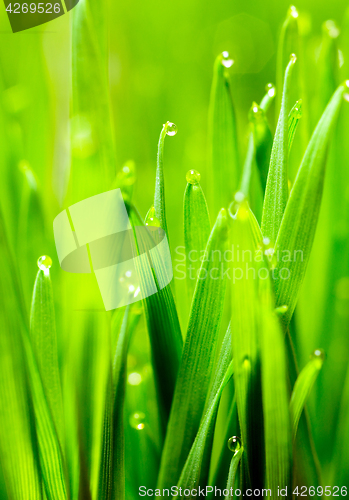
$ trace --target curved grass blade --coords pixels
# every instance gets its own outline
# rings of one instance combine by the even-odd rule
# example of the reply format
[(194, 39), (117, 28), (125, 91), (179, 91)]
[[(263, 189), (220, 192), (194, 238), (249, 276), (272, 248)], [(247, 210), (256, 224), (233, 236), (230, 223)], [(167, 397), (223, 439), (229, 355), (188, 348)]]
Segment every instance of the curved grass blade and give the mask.
[(72, 159), (71, 178), (71, 193), (72, 201), (77, 201), (109, 189), (115, 177), (115, 155), (113, 139), (108, 82), (107, 78), (108, 64), (106, 40), (105, 17), (105, 11), (103, 7), (96, 8), (91, 0), (86, 0), (77, 4), (72, 13), (73, 24), (72, 31), (72, 109), (71, 132)]
[(289, 114), (288, 121), (288, 154), (290, 154), (291, 149), (296, 131), (298, 124), (299, 121), (302, 116), (302, 101), (300, 98), (295, 104), (291, 110)]
[[(63, 410), (62, 393), (58, 362), (57, 342), (55, 317), (52, 285), (50, 276), (49, 267), (45, 267), (44, 259), (35, 281), (32, 300), (30, 322), (30, 335), (33, 348), (38, 364), (44, 389), (58, 436), (62, 447), (64, 447), (63, 430)], [(47, 256), (45, 260), (50, 259)]]
[(212, 448), (213, 433), (220, 400), (224, 388), (232, 376), (233, 370), (231, 342), (231, 331), (229, 326), (222, 343), (222, 345), (216, 368), (212, 378), (212, 385), (207, 398), (206, 407), (204, 411), (199, 430), (197, 434), (183, 469), (177, 487), (193, 489), (199, 485), (203, 486), (207, 484), (209, 464)]
[[(288, 324), (292, 316), (297, 300), (299, 291), (307, 266), (312, 246), (320, 209), (328, 148), (331, 132), (339, 111), (344, 93), (347, 88), (347, 84), (343, 84), (337, 89), (324, 112), (312, 136), (304, 156), (292, 189), (282, 221), (275, 247), (276, 256), (286, 251), (291, 258), (287, 261), (278, 262), (275, 274), (276, 306), (287, 305), (288, 309), (284, 316), (284, 324)], [(288, 279), (280, 279), (280, 268), (288, 270)]]
[(324, 359), (324, 353), (320, 350), (315, 350), (311, 360), (307, 364), (300, 373), (294, 386), (290, 402), (290, 410), (293, 440), (295, 439), (297, 432), (299, 420), (305, 405), (313, 386), (322, 367)]
[[(255, 145), (254, 134), (252, 130), (249, 135), (246, 158), (245, 157), (245, 162), (243, 167), (242, 178), (239, 191), (243, 193), (246, 198), (249, 195), (252, 172), (253, 164), (255, 156)], [(255, 103), (253, 103), (252, 108), (253, 109)]]
[(233, 493), (236, 475), (241, 458), (244, 450), (243, 445), (239, 450), (235, 452), (231, 460), (229, 471), (226, 488), (230, 492), (225, 496), (225, 500), (233, 499), (234, 497)]
[(231, 201), (233, 194), (237, 189), (241, 174), (239, 160), (235, 113), (232, 99), (227, 71), (227, 67), (232, 64), (232, 60), (228, 59), (228, 54), (224, 52), (215, 59), (213, 74), (213, 80), (210, 100), (208, 130), (209, 142), (209, 181), (212, 188), (212, 193), (214, 212), (215, 213), (223, 206), (228, 206)]
[[(184, 198), (184, 236), (186, 257), (187, 275), (187, 282), (189, 298), (191, 300), (195, 287), (197, 275), (200, 265), (200, 257), (205, 249), (210, 234), (211, 228), (209, 214), (205, 196), (199, 183), (195, 184), (187, 183)], [(196, 253), (196, 257), (190, 257)], [(194, 272), (192, 277), (191, 273), (192, 269)]]
[[(259, 107), (257, 103), (253, 103), (250, 113), (250, 122), (252, 123), (255, 146), (255, 156), (257, 165), (259, 172), (263, 194), (265, 191), (269, 168), (273, 139), (271, 131), (265, 114), (266, 112), (266, 104), (263, 104), (263, 99)], [(274, 93), (275, 95), (275, 88)]]
[(226, 247), (227, 233), (227, 219), (226, 212), (223, 208), (218, 216), (210, 236), (205, 252), (207, 257), (202, 263), (199, 277), (194, 294), (182, 358), (179, 370), (171, 412), (162, 456), (158, 483), (160, 488), (167, 487), (176, 484), (199, 428), (200, 423), (210, 382), (216, 346), (224, 302), (226, 277), (224, 273), (226, 264), (221, 261), (221, 256)]
[(165, 196), (163, 162), (164, 146), (166, 135), (172, 136), (177, 133), (177, 129), (176, 125), (168, 121), (163, 125), (160, 135), (158, 146), (157, 160), (156, 177), (154, 200), (154, 204), (155, 212), (157, 218), (160, 222), (160, 227), (165, 231), (168, 239), (168, 233), (166, 217)]
[(290, 84), (290, 79), (293, 67), (296, 61), (296, 56), (292, 54), (285, 72), (284, 84), (280, 112), (272, 148), (264, 201), (262, 219), (262, 232), (264, 236), (275, 242), (285, 208), (287, 203), (288, 195), (288, 104)]

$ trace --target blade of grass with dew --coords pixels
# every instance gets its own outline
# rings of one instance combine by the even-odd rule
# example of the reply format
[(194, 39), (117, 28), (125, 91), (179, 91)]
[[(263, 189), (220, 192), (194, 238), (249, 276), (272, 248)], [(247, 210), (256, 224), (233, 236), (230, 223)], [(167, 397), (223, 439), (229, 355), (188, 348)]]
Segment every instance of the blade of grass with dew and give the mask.
[(283, 333), (277, 317), (274, 312), (274, 300), (270, 279), (266, 280), (260, 280), (261, 287), (260, 292), (261, 305), (260, 309), (261, 345), (261, 363), (262, 385), (264, 428), (265, 455), (266, 461), (266, 486), (275, 492), (279, 486), (290, 487), (291, 482), (292, 449), (291, 430), (289, 412), (289, 400), (287, 382), (286, 352)]
[[(182, 352), (183, 341), (177, 312), (172, 290), (170, 284), (160, 290), (156, 293), (144, 299), (143, 303), (152, 350), (152, 360), (154, 368), (155, 378), (160, 401), (161, 411), (166, 423), (170, 412), (174, 390)], [(134, 205), (126, 203), (131, 223), (133, 228), (144, 225), (144, 223)], [(155, 214), (155, 208), (149, 212), (146, 220), (146, 224), (159, 227), (160, 223)], [(134, 230), (135, 237), (137, 242), (137, 236)], [(144, 275), (144, 279), (148, 278)]]
[(226, 488), (229, 492), (225, 497), (224, 500), (227, 500), (235, 498), (233, 494), (236, 475), (241, 458), (244, 450), (243, 446), (241, 446), (240, 449), (235, 452), (231, 460), (230, 464), (228, 477), (227, 481)]
[[(199, 182), (195, 182), (190, 176), (188, 181), (184, 196), (184, 235), (186, 259), (187, 279), (187, 283), (189, 299), (191, 301), (195, 286), (197, 277), (197, 273), (200, 267), (200, 257), (205, 249), (210, 234), (211, 228), (208, 209), (205, 197)], [(191, 274), (192, 269), (194, 272), (194, 278)], [(195, 259), (190, 256), (196, 254)], [(192, 177), (197, 174), (193, 173)]]
[[(288, 10), (286, 18), (282, 26), (279, 39), (277, 52), (276, 87), (279, 91), (282, 87), (284, 72), (287, 65), (286, 59), (290, 53), (298, 53), (299, 49), (298, 20), (299, 14), (295, 6), (291, 6)], [(281, 107), (282, 97), (279, 93), (277, 97), (276, 113), (279, 114)]]
[(262, 219), (262, 234), (273, 242), (275, 242), (285, 208), (287, 203), (288, 195), (288, 105), (290, 82), (293, 67), (296, 61), (296, 57), (293, 53), (285, 71), (285, 75), (280, 112), (273, 143), (264, 200)]
[(163, 161), (164, 151), (164, 147), (166, 135), (172, 136), (176, 135), (177, 131), (177, 126), (171, 122), (167, 121), (163, 126), (160, 135), (158, 146), (157, 159), (156, 178), (154, 200), (155, 215), (160, 222), (160, 227), (165, 231), (168, 239), (168, 233), (166, 215), (165, 195), (164, 178)]
[(207, 397), (205, 408), (198, 432), (182, 471), (177, 486), (185, 489), (189, 488), (191, 490), (195, 488), (199, 485), (203, 486), (207, 485), (210, 458), (212, 449), (213, 434), (218, 408), (223, 390), (233, 374), (233, 370), (231, 340), (231, 331), (229, 326), (224, 337), (215, 371), (213, 373), (211, 387)]
[(254, 103), (250, 112), (250, 120), (252, 124), (255, 144), (256, 155), (256, 162), (260, 177), (263, 194), (265, 191), (268, 174), (271, 153), (273, 141), (273, 137), (265, 114), (266, 112), (262, 105), (258, 106), (258, 104)]
[(299, 121), (302, 116), (302, 99), (298, 100), (290, 111), (288, 118), (288, 154), (290, 154), (291, 149), (298, 124)]
[(215, 60), (213, 72), (213, 80), (211, 92), (209, 112), (208, 131), (209, 143), (209, 181), (212, 188), (212, 196), (215, 215), (222, 206), (228, 206), (231, 201), (233, 194), (237, 189), (241, 174), (241, 169), (239, 163), (239, 159), (235, 112), (232, 99), (229, 80), (227, 70), (233, 63), (226, 52), (222, 52)]
[[(275, 286), (277, 306), (287, 305), (288, 309), (284, 316), (285, 325), (289, 323), (297, 301), (299, 290), (303, 280), (312, 247), (321, 201), (326, 164), (327, 153), (331, 132), (337, 117), (346, 88), (346, 84), (342, 84), (335, 92), (320, 120), (312, 136), (304, 156), (291, 192), (278, 235), (275, 248), (276, 254), (280, 256), (280, 252), (286, 251), (291, 257), (291, 261), (277, 262)], [(288, 270), (289, 279), (280, 279), (279, 275), (281, 266)], [(300, 260), (295, 252), (301, 252)]]
[(55, 426), (62, 448), (64, 448), (63, 425), (63, 410), (62, 393), (58, 362), (57, 342), (53, 292), (49, 269), (52, 262), (49, 256), (42, 256), (38, 263), (39, 267), (34, 286), (30, 317), (30, 336), (33, 348), (38, 364), (45, 392)]
[[(223, 273), (226, 269), (226, 264), (221, 262), (221, 254), (226, 250), (227, 236), (227, 217), (225, 209), (221, 209), (213, 228), (205, 251), (206, 257), (202, 262), (200, 270), (200, 276), (204, 275), (204, 279), (198, 279), (194, 294), (186, 337), (173, 400), (161, 462), (158, 483), (160, 488), (167, 487), (177, 483), (182, 469), (198, 431), (212, 372), (216, 346), (224, 302), (226, 278)], [(212, 275), (212, 270), (216, 272), (218, 268), (219, 274), (218, 278)]]
[[(21, 329), (25, 327), (21, 323), (21, 305), (18, 300), (18, 288), (16, 284), (15, 269), (13, 265), (1, 212), (0, 213), (0, 262), (3, 270), (0, 277), (0, 282), (2, 302), (0, 309), (0, 385), (1, 389), (0, 408), (0, 423), (2, 431), (0, 435), (0, 451), (1, 465), (9, 497), (24, 500), (31, 498), (35, 500), (42, 500), (42, 485), (40, 476), (38, 447), (33, 415), (28, 392), (27, 372), (25, 368), (24, 353), (21, 338)], [(12, 314), (14, 307), (19, 309), (16, 314)]]
[(292, 392), (290, 403), (290, 409), (292, 432), (293, 439), (295, 439), (297, 432), (299, 420), (302, 412), (313, 386), (322, 367), (324, 359), (324, 352), (318, 349), (314, 351), (312, 358), (303, 369), (300, 373), (297, 379)]
[(242, 262), (236, 258), (230, 263), (231, 276), (231, 315), (232, 345), (234, 360), (234, 381), (239, 421), (241, 433), (241, 439), (246, 455), (246, 466), (243, 470), (242, 488), (248, 484), (252, 487), (261, 487), (263, 482), (262, 472), (263, 468), (263, 424), (262, 403), (260, 389), (260, 361), (257, 330), (258, 296), (257, 297), (255, 256), (262, 243), (262, 237), (256, 221), (246, 200), (240, 197), (238, 192), (235, 196), (235, 203), (230, 206), (230, 214), (232, 218), (230, 236), (230, 246), (235, 249), (239, 249)]
[(105, 5), (96, 9), (90, 0), (86, 0), (76, 5), (72, 12), (73, 25), (72, 32), (72, 113), (71, 127), (72, 151), (71, 186), (71, 193), (72, 201), (77, 201), (109, 189), (115, 177), (115, 158), (110, 111), (109, 92), (107, 76), (108, 66), (105, 38), (107, 33), (103, 29), (105, 13)]

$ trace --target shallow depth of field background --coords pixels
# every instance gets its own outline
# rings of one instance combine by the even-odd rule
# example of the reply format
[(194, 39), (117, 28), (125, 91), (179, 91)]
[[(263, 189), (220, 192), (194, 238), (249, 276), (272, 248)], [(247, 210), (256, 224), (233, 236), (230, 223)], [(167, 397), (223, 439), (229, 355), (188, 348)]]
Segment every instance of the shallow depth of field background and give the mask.
[[(260, 102), (267, 82), (275, 83), (276, 51), (280, 28), (290, 3), (283, 1), (233, 1), (203, 2), (198, 0), (158, 1), (135, 0), (128, 2), (110, 1), (109, 30), (110, 55), (109, 66), (110, 93), (112, 106), (117, 170), (128, 160), (134, 160), (137, 171), (134, 201), (144, 217), (153, 202), (157, 143), (162, 124), (169, 119), (178, 126), (177, 136), (165, 140), (165, 181), (168, 225), (172, 246), (183, 245), (183, 220), (182, 201), (186, 183), (185, 174), (190, 168), (200, 171), (203, 190), (207, 193), (207, 118), (213, 63), (219, 51), (228, 50), (235, 63), (230, 71), (232, 92), (237, 114), (241, 161), (245, 155), (248, 131), (247, 114), (253, 100)], [(70, 33), (69, 15), (22, 33), (12, 34), (5, 10), (0, 8), (0, 82), (2, 93), (2, 105), (8, 119), (1, 121), (7, 129), (1, 132), (1, 148), (7, 155), (0, 155), (0, 193), (2, 205), (7, 199), (13, 207), (11, 227), (16, 227), (21, 207), (21, 199), (13, 189), (13, 178), (20, 178), (26, 161), (36, 174), (38, 185), (43, 194), (47, 225), (47, 236), (43, 236), (38, 226), (29, 250), (18, 247), (17, 255), (22, 271), (26, 303), (30, 304), (32, 288), (37, 270), (36, 257), (48, 253), (53, 259), (52, 276), (54, 291), (62, 277), (53, 243), (52, 220), (63, 207), (70, 161), (69, 140), (71, 123), (69, 119), (71, 82)], [(332, 345), (323, 333), (321, 291), (325, 285), (320, 258), (313, 264), (311, 281), (306, 281), (298, 312), (300, 347), (299, 358), (304, 362), (315, 347), (324, 347), (331, 361), (333, 381), (343, 376), (343, 369), (338, 375), (333, 367), (346, 365), (348, 358), (348, 343), (340, 335)], [(302, 16), (301, 26), (305, 53), (313, 64), (307, 67), (307, 96), (295, 95), (295, 99), (302, 97), (305, 105), (312, 109), (312, 94), (320, 91), (319, 72), (316, 63), (320, 48), (323, 22), (331, 18), (340, 26), (349, 25), (346, 1), (320, 2), (300, 0), (296, 5)], [(332, 431), (336, 427), (337, 407), (325, 412), (326, 418), (315, 412), (315, 393), (310, 404), (318, 450), (322, 461), (326, 464)], [(185, 325), (188, 309), (184, 282), (177, 280), (176, 287), (181, 322)], [(291, 156), (290, 173), (291, 179), (301, 156), (302, 146), (299, 133)], [(341, 379), (321, 404), (328, 409), (338, 396), (343, 384)], [(59, 336), (65, 325), (59, 313), (67, 305), (57, 292), (56, 307)], [(348, 330), (348, 289), (344, 288), (343, 324)], [(70, 276), (66, 286), (77, 286), (76, 300), (90, 288), (79, 288)], [(94, 152), (95, 145), (86, 127), (86, 141)], [(4, 164), (9, 161), (13, 162), (13, 171), (10, 177)], [(310, 131), (318, 118), (315, 111), (310, 120)], [(317, 250), (321, 249), (321, 242), (317, 241)], [(22, 260), (20, 251), (27, 252)], [(89, 282), (92, 290), (96, 283)], [(211, 221), (217, 216), (211, 213)]]

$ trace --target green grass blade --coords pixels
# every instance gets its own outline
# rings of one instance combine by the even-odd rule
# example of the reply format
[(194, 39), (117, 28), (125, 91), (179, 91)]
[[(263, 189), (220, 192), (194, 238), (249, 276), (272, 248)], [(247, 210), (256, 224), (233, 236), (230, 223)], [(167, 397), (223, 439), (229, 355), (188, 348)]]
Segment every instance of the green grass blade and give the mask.
[(264, 201), (262, 219), (262, 232), (264, 236), (275, 242), (287, 201), (288, 197), (288, 104), (290, 84), (290, 79), (293, 67), (296, 61), (296, 56), (292, 54), (285, 72), (284, 84), (280, 112), (272, 148)]
[(110, 110), (108, 79), (108, 64), (105, 39), (107, 34), (104, 25), (105, 9), (102, 5), (97, 9), (91, 1), (85, 0), (77, 5), (72, 12), (72, 109), (71, 132), (72, 145), (71, 196), (74, 202), (109, 189), (115, 177), (115, 157)]
[[(343, 95), (347, 88), (345, 83), (337, 89), (322, 116), (312, 136), (304, 156), (291, 192), (279, 232), (275, 248), (276, 254), (286, 256), (281, 252), (287, 252), (290, 257), (288, 261), (284, 260), (277, 263), (275, 285), (277, 306), (287, 305), (288, 309), (284, 316), (285, 325), (289, 323), (297, 301), (299, 291), (307, 266), (311, 250), (320, 209), (328, 147), (332, 129), (341, 106)], [(284, 268), (283, 277), (288, 275), (290, 279), (279, 279), (280, 268)]]
[[(223, 208), (219, 214), (211, 233), (206, 249), (207, 259), (202, 262), (200, 274), (194, 294), (185, 343), (176, 386), (162, 457), (158, 483), (160, 487), (167, 487), (177, 483), (180, 474), (199, 428), (201, 418), (210, 381), (219, 329), (224, 302), (226, 276), (221, 275), (225, 270), (226, 263), (221, 262), (221, 256), (226, 247), (227, 233), (227, 218), (226, 213)], [(216, 275), (217, 268), (219, 272), (218, 280)]]
[(266, 487), (275, 492), (279, 485), (290, 486), (291, 476), (292, 448), (291, 433), (289, 413), (286, 359), (284, 336), (278, 320), (273, 310), (274, 306), (270, 283), (261, 281), (261, 307), (260, 311), (261, 331), (261, 365), (265, 447), (266, 467)]
[(234, 497), (233, 493), (236, 475), (237, 473), (239, 464), (244, 450), (243, 445), (239, 450), (235, 452), (231, 460), (230, 465), (229, 471), (226, 488), (230, 492), (225, 496), (225, 500), (233, 499)]
[[(152, 359), (156, 384), (162, 413), (164, 419), (164, 423), (167, 422), (171, 407), (174, 390), (182, 352), (183, 342), (177, 311), (171, 287), (171, 285), (169, 285), (143, 300), (143, 303), (152, 352)], [(132, 227), (144, 225), (144, 224), (136, 208), (131, 204), (127, 205)], [(151, 209), (152, 220), (151, 225), (159, 225), (157, 218), (155, 221), (155, 211)], [(142, 278), (147, 279), (147, 275)]]
[(211, 228), (209, 214), (205, 196), (199, 183), (195, 184), (187, 183), (184, 198), (184, 235), (187, 271), (187, 282), (189, 297), (190, 301), (194, 291), (198, 271), (200, 267), (200, 257), (205, 249), (210, 234)]
[(210, 101), (208, 129), (209, 139), (209, 181), (212, 188), (214, 214), (216, 214), (221, 207), (228, 206), (231, 201), (240, 181), (241, 171), (239, 160), (238, 148), (235, 113), (230, 88), (229, 80), (226, 67), (227, 59), (223, 53), (217, 57), (214, 64), (213, 79)]
[(263, 478), (261, 474), (264, 459), (263, 452), (262, 404), (260, 390), (260, 361), (258, 341), (257, 323), (259, 306), (258, 302), (256, 274), (256, 264), (254, 260), (254, 255), (262, 241), (262, 237), (257, 223), (246, 201), (243, 200), (235, 206), (236, 214), (232, 213), (232, 226), (230, 234), (230, 246), (240, 251), (240, 261), (231, 261), (231, 317), (232, 345), (234, 360), (234, 381), (242, 444), (245, 450), (247, 462), (247, 471), (243, 481), (258, 487), (262, 484)]
[(253, 163), (255, 156), (255, 145), (254, 134), (252, 130), (249, 135), (247, 150), (245, 161), (243, 168), (242, 178), (239, 191), (243, 193), (247, 197), (249, 193), (252, 173)]
[(291, 149), (298, 124), (299, 121), (302, 116), (302, 99), (298, 100), (290, 111), (288, 119), (288, 154), (290, 154)]
[(263, 109), (263, 101), (259, 107), (257, 103), (254, 103), (251, 109), (249, 118), (252, 125), (256, 152), (255, 153), (256, 161), (260, 177), (263, 194), (265, 191), (269, 168), (273, 139), (269, 124), (265, 114), (266, 113), (265, 106)]
[[(42, 500), (42, 491), (37, 440), (28, 387), (27, 373), (21, 333), (25, 328), (21, 311), (21, 305), (18, 293), (18, 285), (16, 281), (16, 273), (8, 245), (1, 210), (0, 212), (0, 262), (2, 270), (0, 278), (0, 292), (2, 297), (0, 311), (0, 388), (1, 392), (0, 405), (0, 451), (1, 465), (9, 497), (20, 500), (26, 500), (30, 498), (37, 500)], [(10, 311), (16, 311), (15, 315)]]
[[(50, 276), (49, 267), (45, 267), (45, 262), (44, 260), (37, 274), (34, 286), (32, 301), (30, 321), (30, 335), (33, 348), (39, 368), (45, 392), (57, 433), (60, 439), (61, 446), (64, 447), (63, 430), (63, 412), (62, 393), (58, 362), (57, 342), (55, 316), (52, 285)], [(51, 259), (47, 256), (45, 260)]]
[(233, 374), (233, 363), (232, 360), (224, 374), (224, 377), (219, 380), (220, 384), (218, 390), (210, 402), (201, 422), (199, 430), (189, 454), (177, 486), (183, 488), (183, 490), (188, 488), (191, 489), (197, 488), (199, 484), (203, 459), (205, 454), (206, 443), (213, 426), (217, 413), (220, 400), (223, 390)]
[(324, 358), (324, 353), (320, 350), (316, 350), (313, 355), (311, 360), (307, 364), (300, 373), (294, 386), (290, 402), (290, 410), (293, 440), (295, 439), (297, 432), (299, 420), (304, 407), (323, 364)]
[(164, 147), (166, 135), (172, 136), (177, 133), (177, 129), (176, 125), (168, 121), (163, 125), (160, 135), (158, 146), (157, 160), (156, 177), (155, 187), (154, 202), (155, 213), (157, 218), (160, 222), (160, 226), (166, 233), (168, 238), (168, 233), (166, 217), (165, 195), (164, 178), (163, 161), (164, 151)]
[(199, 485), (203, 486), (207, 484), (209, 464), (212, 448), (213, 432), (220, 400), (224, 388), (232, 376), (233, 370), (231, 342), (231, 331), (229, 326), (224, 337), (215, 371), (213, 373), (211, 389), (208, 394), (206, 405), (200, 425), (199, 429), (183, 469), (177, 487), (193, 489)]

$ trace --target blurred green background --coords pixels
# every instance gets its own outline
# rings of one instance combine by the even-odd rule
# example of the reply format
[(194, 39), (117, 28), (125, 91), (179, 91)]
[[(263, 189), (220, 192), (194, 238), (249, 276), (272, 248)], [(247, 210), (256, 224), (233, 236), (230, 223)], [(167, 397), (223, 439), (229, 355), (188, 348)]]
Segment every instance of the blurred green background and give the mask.
[[(237, 1), (201, 2), (194, 0), (168, 2), (135, 0), (128, 2), (109, 2), (108, 30), (109, 46), (109, 78), (116, 158), (115, 170), (120, 169), (126, 160), (134, 159), (137, 172), (134, 201), (144, 217), (153, 202), (157, 143), (162, 124), (169, 120), (178, 125), (178, 135), (165, 141), (165, 181), (168, 225), (172, 246), (183, 245), (183, 220), (182, 201), (186, 184), (185, 175), (190, 168), (202, 173), (201, 182), (204, 192), (208, 192), (207, 177), (207, 117), (214, 59), (222, 50), (228, 50), (235, 63), (230, 71), (232, 92), (237, 114), (241, 162), (245, 154), (248, 132), (247, 114), (253, 100), (260, 101), (267, 83), (276, 81), (276, 53), (279, 31), (289, 6), (288, 2)], [(27, 305), (29, 305), (36, 272), (36, 260), (39, 255), (47, 254), (53, 257), (52, 278), (54, 283), (64, 279), (66, 288), (71, 286), (75, 277), (62, 277), (53, 242), (52, 220), (64, 206), (70, 166), (70, 134), (72, 130), (74, 156), (74, 124), (70, 119), (71, 81), (71, 13), (47, 24), (21, 33), (12, 34), (5, 10), (0, 11), (0, 72), (1, 108), (0, 200), (21, 272)], [(307, 66), (306, 79), (308, 96), (295, 95), (295, 99), (302, 97), (312, 107), (312, 94), (321, 90), (316, 64), (321, 48), (323, 23), (331, 18), (341, 26), (346, 20), (347, 1), (330, 2), (300, 1), (296, 5), (301, 15), (301, 29), (304, 51), (315, 64)], [(326, 281), (318, 267), (319, 259), (309, 271), (300, 305), (300, 358), (303, 362), (315, 347), (328, 347), (329, 341), (323, 331), (326, 325), (318, 311), (326, 295), (322, 291)], [(332, 399), (338, 402), (348, 357), (347, 337), (348, 323), (347, 305), (349, 285), (346, 281), (343, 285), (345, 304), (339, 320), (333, 327), (340, 334), (331, 348), (334, 357), (340, 356), (337, 373), (332, 364), (324, 405), (330, 404), (333, 377), (340, 377)], [(335, 405), (319, 422), (315, 432), (321, 457), (326, 461), (326, 449), (337, 417)], [(26, 228), (20, 226), (30, 186), (41, 191), (46, 224), (42, 229), (35, 217), (35, 198)], [(187, 317), (188, 307), (184, 282), (176, 281), (177, 297), (182, 325)], [(80, 137), (85, 146), (85, 154), (93, 154), (97, 146), (87, 124)], [(300, 133), (291, 158), (291, 179), (302, 153)], [(309, 123), (300, 125), (309, 134), (325, 104), (318, 101)], [(29, 246), (16, 237), (30, 232)], [(57, 316), (60, 324), (61, 299), (56, 298)], [(321, 442), (322, 429), (325, 424), (325, 440)], [(339, 253), (337, 262), (348, 257)], [(347, 276), (345, 268), (338, 278)], [(320, 284), (314, 283), (314, 275)]]

